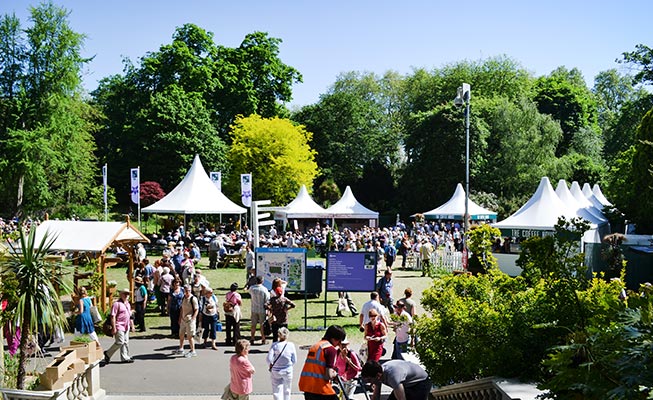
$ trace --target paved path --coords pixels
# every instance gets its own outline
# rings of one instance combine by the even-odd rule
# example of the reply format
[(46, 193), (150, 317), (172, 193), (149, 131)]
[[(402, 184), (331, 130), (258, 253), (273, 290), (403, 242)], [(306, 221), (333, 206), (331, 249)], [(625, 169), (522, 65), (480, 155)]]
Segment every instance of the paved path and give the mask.
[[(185, 358), (180, 355), (173, 355), (172, 351), (178, 347), (178, 340), (169, 339), (134, 338), (130, 339), (130, 352), (136, 361), (131, 364), (121, 364), (118, 360), (100, 368), (101, 386), (106, 392), (109, 400), (152, 400), (164, 396), (169, 400), (192, 394), (194, 400), (217, 400), (230, 380), (229, 367), (229, 357), (235, 353), (232, 346), (219, 345), (219, 350), (197, 348), (198, 356), (194, 358)], [(252, 399), (271, 399), (271, 390), (266, 360), (269, 345), (252, 345), (249, 357), (256, 370), (254, 377)], [(310, 343), (295, 343), (298, 353), (298, 358), (293, 379), (293, 399), (304, 399), (298, 388), (298, 380)], [(109, 338), (101, 338), (102, 346), (107, 349), (113, 341)], [(356, 393), (355, 399), (365, 399), (364, 392)], [(321, 338), (321, 332), (315, 332), (315, 342)], [(113, 358), (119, 360), (118, 351)]]

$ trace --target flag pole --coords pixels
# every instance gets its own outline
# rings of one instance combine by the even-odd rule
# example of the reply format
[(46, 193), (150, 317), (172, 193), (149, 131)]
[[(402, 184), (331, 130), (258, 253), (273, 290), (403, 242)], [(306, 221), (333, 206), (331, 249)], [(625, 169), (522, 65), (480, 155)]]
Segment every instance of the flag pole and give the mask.
[(108, 176), (107, 178), (108, 172), (108, 166), (105, 162), (105, 164), (102, 169), (103, 177), (103, 188), (104, 186), (103, 194), (104, 206), (105, 222), (109, 221), (108, 220)]
[(141, 209), (140, 190), (140, 166), (138, 166), (138, 181), (139, 179), (138, 186), (138, 226), (140, 231), (142, 231), (141, 222)]

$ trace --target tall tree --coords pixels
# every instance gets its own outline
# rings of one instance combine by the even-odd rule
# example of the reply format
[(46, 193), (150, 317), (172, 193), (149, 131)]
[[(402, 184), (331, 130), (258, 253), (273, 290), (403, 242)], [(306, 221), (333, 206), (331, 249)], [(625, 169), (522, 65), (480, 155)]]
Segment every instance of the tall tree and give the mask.
[(248, 117), (238, 117), (234, 123), (231, 130), (232, 143), (228, 153), (228, 158), (231, 164), (231, 172), (228, 177), (225, 189), (229, 193), (235, 195), (240, 192), (240, 174), (252, 172), (253, 190), (254, 199), (270, 199), (274, 204), (281, 205), (286, 204), (292, 200), (303, 184), (311, 188), (318, 171), (315, 159), (315, 152), (308, 146), (312, 135), (302, 126), (297, 126), (287, 119), (274, 118), (270, 119), (263, 118), (257, 115), (252, 115)]
[(650, 211), (653, 207), (653, 108), (646, 113), (637, 131), (632, 160), (632, 185), (637, 191), (636, 197), (631, 198), (631, 205), (627, 213), (636, 221), (638, 233), (653, 233), (653, 216)]
[(643, 44), (638, 44), (633, 52), (623, 52), (623, 60), (616, 60), (619, 62), (633, 65), (638, 71), (634, 77), (636, 81), (643, 83), (648, 82), (653, 82), (653, 48)]
[(172, 42), (144, 55), (136, 65), (126, 59), (123, 74), (105, 78), (92, 96), (107, 117), (101, 121), (102, 128), (96, 136), (101, 161), (109, 163), (112, 182), (117, 182), (120, 202), (126, 202), (128, 198), (127, 170), (139, 163), (142, 167), (142, 178), (159, 182), (165, 190), (170, 190), (183, 175), (195, 153), (199, 153), (209, 169), (227, 171), (226, 144), (232, 139), (227, 133), (236, 116), (257, 113), (267, 118), (286, 113), (282, 102), (290, 101), (292, 84), (301, 80), (301, 75), (293, 68), (283, 63), (279, 57), (280, 40), (259, 32), (247, 35), (238, 48), (229, 48), (215, 44), (212, 33), (192, 24), (185, 24), (174, 32)]
[[(44, 3), (31, 10), (32, 26), (22, 31), (14, 16), (5, 16), (0, 23), (1, 43), (0, 69), (3, 73), (0, 92), (2, 108), (13, 112), (3, 117), (0, 150), (3, 156), (0, 165), (0, 203), (7, 211), (48, 211), (56, 214), (69, 215), (74, 211), (71, 205), (88, 197), (94, 182), (94, 146), (91, 134), (95, 126), (89, 122), (94, 112), (81, 98), (81, 69), (89, 61), (80, 55), (84, 36), (73, 31), (68, 24), (69, 12), (50, 3)], [(42, 149), (31, 155), (29, 148)], [(41, 177), (36, 171), (45, 171)]]

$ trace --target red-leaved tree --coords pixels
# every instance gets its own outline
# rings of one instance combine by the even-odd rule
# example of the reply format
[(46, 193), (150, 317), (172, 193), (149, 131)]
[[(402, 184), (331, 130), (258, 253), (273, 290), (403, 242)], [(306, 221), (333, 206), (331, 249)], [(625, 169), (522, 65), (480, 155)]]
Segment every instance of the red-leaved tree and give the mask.
[(145, 207), (150, 205), (165, 197), (166, 194), (161, 187), (159, 183), (152, 181), (147, 181), (140, 184), (140, 192), (141, 206)]

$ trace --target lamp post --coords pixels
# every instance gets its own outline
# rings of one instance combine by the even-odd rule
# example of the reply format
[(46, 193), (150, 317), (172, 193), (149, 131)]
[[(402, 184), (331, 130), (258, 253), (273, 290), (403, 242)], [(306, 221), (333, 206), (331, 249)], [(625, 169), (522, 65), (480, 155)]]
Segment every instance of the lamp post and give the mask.
[[(470, 85), (466, 83), (462, 83), (462, 86), (458, 88), (457, 95), (454, 101), (455, 106), (465, 106), (466, 143), (465, 166), (465, 204), (464, 227), (464, 237), (468, 234), (469, 222), (469, 159), (470, 137), (469, 133), (470, 123), (470, 104), (471, 90)], [(465, 249), (466, 247), (466, 239), (465, 242)]]

